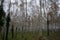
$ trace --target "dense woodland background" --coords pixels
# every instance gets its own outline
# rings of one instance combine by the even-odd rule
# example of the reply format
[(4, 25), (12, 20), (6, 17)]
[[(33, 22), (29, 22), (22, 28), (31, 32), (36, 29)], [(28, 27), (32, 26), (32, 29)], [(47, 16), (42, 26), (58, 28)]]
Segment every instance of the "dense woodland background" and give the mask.
[[(42, 40), (43, 40), (40, 36), (43, 36), (44, 39), (43, 33), (44, 34), (48, 35), (44, 37), (46, 37), (45, 40), (51, 40), (47, 37), (49, 36), (50, 37), (49, 35), (53, 35), (51, 34), (49, 33), (55, 33), (53, 34), (57, 33), (56, 35), (59, 33), (60, 31), (60, 0), (28, 0), (30, 1), (26, 0), (0, 0), (0, 37), (1, 35), (0, 39), (3, 40), (13, 40), (11, 39), (15, 40), (18, 40), (16, 39), (20, 40), (18, 36), (15, 35), (19, 35), (23, 37), (22, 38), (21, 40), (30, 40), (26, 38), (24, 38), (24, 33), (25, 35), (25, 36), (29, 34), (31, 32), (33, 33), (30, 35), (34, 35), (32, 34), (36, 33), (40, 35), (39, 37), (37, 36), (39, 38), (37, 39), (36, 40), (40, 40), (40, 37), (41, 39)], [(11, 35), (12, 38), (10, 38), (9, 34), (10, 35)], [(52, 39), (54, 40), (53, 38), (55, 37), (53, 36)], [(57, 39), (56, 40), (59, 39), (57, 37), (57, 36), (56, 37)], [(18, 39), (13, 38), (15, 37)], [(34, 40), (36, 39), (32, 39), (33, 40)], [(26, 33), (28, 34), (25, 34)]]

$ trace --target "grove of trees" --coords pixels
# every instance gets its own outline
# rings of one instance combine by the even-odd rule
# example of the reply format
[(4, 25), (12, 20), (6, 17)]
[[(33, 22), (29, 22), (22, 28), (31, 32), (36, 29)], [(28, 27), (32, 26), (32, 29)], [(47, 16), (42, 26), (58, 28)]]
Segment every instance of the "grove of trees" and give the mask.
[[(60, 1), (59, 3), (60, 0), (29, 0), (31, 1), (25, 0), (1, 0), (0, 3), (0, 32), (2, 35), (2, 39), (5, 40), (3, 39), (4, 37), (5, 36), (6, 36), (6, 40), (8, 40), (8, 35), (11, 30), (12, 35), (12, 39), (14, 36), (14, 32), (17, 32), (15, 31), (19, 32), (23, 31), (21, 32), (25, 31), (23, 32), (32, 31), (34, 32), (32, 33), (37, 32), (41, 33), (41, 36), (43, 31), (47, 31), (47, 35), (49, 36), (49, 31), (55, 31), (53, 32), (57, 31), (58, 28), (60, 28), (59, 25), (60, 27)], [(5, 34), (6, 34), (7, 35), (5, 35)]]

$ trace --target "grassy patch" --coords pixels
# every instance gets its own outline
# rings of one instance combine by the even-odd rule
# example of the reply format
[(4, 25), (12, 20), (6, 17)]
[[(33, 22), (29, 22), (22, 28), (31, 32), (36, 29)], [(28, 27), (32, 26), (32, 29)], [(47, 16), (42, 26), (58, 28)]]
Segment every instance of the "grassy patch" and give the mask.
[[(42, 36), (40, 36), (41, 34), (37, 32), (32, 33), (34, 32), (14, 32), (14, 38), (12, 39), (12, 36), (11, 31), (8, 36), (8, 40), (47, 40), (47, 39), (50, 40), (60, 40), (60, 32), (50, 32), (50, 34), (51, 35), (47, 36), (47, 32), (42, 32)], [(0, 40), (2, 39), (0, 34)]]

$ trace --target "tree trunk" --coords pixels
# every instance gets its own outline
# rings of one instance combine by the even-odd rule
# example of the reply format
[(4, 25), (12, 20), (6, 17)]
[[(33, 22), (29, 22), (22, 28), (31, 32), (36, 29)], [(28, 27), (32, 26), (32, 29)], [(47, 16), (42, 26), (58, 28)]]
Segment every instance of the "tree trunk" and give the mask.
[(14, 28), (12, 24), (12, 40), (14, 36)]
[(49, 36), (49, 21), (47, 19), (47, 36)]
[(6, 40), (8, 40), (8, 36), (9, 28), (9, 23), (7, 23), (6, 26)]
[(8, 40), (8, 35), (9, 29), (10, 17), (10, 13), (9, 13), (6, 19), (6, 40)]

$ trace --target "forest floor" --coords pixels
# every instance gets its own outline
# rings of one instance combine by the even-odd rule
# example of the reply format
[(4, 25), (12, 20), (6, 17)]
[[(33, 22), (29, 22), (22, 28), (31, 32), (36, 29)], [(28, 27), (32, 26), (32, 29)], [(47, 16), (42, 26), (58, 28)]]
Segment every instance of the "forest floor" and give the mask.
[[(8, 40), (55, 40), (60, 40), (60, 32), (50, 32), (49, 36), (47, 36), (47, 32), (42, 32), (42, 34), (41, 36), (39, 32), (14, 32), (13, 36), (14, 34), (13, 39), (12, 38), (12, 36), (11, 31), (8, 36)], [(0, 40), (2, 40), (1, 35), (0, 36)], [(4, 39), (5, 40), (5, 36)]]

